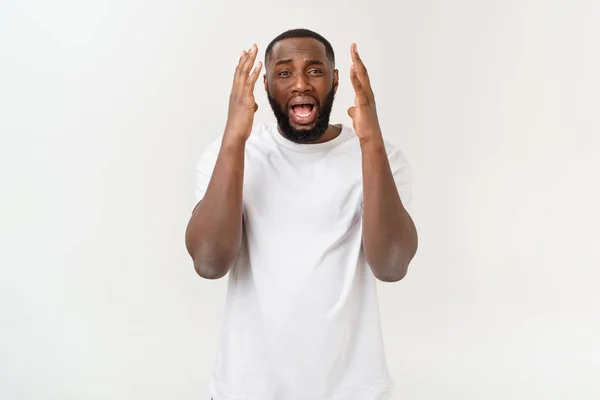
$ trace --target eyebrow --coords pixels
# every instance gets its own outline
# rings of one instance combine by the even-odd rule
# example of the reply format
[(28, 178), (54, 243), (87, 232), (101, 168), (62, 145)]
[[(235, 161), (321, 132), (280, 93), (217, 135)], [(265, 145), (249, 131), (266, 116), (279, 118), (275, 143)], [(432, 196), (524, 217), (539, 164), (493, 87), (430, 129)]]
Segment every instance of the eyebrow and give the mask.
[[(275, 64), (275, 66), (284, 65), (292, 63), (294, 61), (291, 59), (281, 59), (283, 60), (278, 60)], [(322, 61), (314, 59), (312, 60), (308, 60), (306, 61), (306, 65), (325, 65)]]

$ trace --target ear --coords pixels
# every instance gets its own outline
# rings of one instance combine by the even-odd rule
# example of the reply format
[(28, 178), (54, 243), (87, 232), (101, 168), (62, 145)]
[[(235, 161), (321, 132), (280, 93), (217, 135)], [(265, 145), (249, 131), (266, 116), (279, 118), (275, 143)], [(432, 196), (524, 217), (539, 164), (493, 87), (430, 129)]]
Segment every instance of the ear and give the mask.
[(335, 94), (337, 91), (337, 89), (339, 85), (339, 72), (336, 68), (334, 71), (333, 79), (334, 91)]
[(268, 90), (267, 85), (267, 75), (266, 72), (263, 76), (264, 89), (267, 91)]

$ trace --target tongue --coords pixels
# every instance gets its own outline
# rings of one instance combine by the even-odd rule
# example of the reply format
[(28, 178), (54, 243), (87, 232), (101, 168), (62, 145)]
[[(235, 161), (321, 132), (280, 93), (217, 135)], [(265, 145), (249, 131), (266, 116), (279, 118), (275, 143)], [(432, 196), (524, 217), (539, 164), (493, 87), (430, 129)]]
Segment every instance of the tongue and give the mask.
[(293, 107), (293, 109), (296, 114), (300, 114), (305, 115), (310, 113), (311, 111), (311, 106), (309, 105), (297, 105)]

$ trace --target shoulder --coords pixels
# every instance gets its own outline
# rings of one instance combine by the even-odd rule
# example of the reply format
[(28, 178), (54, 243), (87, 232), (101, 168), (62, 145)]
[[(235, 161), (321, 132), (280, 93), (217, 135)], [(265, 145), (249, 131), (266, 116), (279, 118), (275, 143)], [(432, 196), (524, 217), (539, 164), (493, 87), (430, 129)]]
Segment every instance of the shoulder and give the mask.
[(388, 140), (384, 141), (387, 156), (391, 165), (398, 167), (403, 165), (408, 166), (408, 160), (405, 154), (399, 146), (393, 143)]
[[(269, 139), (271, 126), (273, 124), (266, 123), (261, 124), (257, 124), (253, 125), (251, 134), (246, 144), (252, 145), (256, 144), (261, 143)], [(221, 133), (209, 141), (203, 148), (201, 152), (201, 158), (217, 156), (220, 150), (224, 134)]]
[[(405, 155), (400, 146), (388, 139), (384, 137), (384, 144), (388, 158), (392, 158), (396, 160), (401, 161), (407, 162)], [(350, 141), (353, 146), (360, 148), (360, 143), (357, 136), (355, 131), (352, 126), (341, 124), (343, 131), (347, 132), (350, 137)]]
[(273, 131), (277, 129), (275, 123), (258, 123), (253, 125), (251, 134), (248, 140), (247, 145), (262, 145), (266, 142), (271, 142), (273, 138)]
[(212, 164), (216, 162), (220, 149), (222, 140), (222, 134), (210, 140), (201, 150), (197, 162), (197, 168), (199, 169), (208, 167), (212, 168)]

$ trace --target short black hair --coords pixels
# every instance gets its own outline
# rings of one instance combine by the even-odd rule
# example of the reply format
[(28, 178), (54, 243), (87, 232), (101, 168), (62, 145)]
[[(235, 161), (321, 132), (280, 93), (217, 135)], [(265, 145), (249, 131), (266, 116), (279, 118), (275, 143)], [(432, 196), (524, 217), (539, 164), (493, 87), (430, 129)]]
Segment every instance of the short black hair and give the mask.
[(333, 48), (329, 41), (319, 34), (313, 31), (306, 29), (301, 28), (297, 29), (293, 29), (283, 32), (273, 39), (267, 47), (265, 53), (265, 63), (266, 65), (267, 58), (271, 55), (274, 45), (278, 42), (285, 39), (294, 38), (312, 38), (317, 40), (321, 42), (325, 47), (326, 51), (326, 55), (333, 64), (335, 64), (335, 56)]

